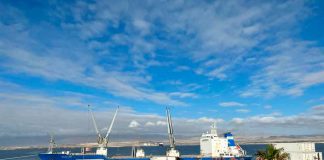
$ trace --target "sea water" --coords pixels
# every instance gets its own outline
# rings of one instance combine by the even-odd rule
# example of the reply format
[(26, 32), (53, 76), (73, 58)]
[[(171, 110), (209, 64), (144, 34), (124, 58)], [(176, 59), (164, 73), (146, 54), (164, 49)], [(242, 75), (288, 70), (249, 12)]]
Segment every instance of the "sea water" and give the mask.
[[(0, 150), (0, 160), (38, 160), (40, 159), (36, 156), (40, 153), (43, 153), (47, 151), (47, 149), (17, 149), (15, 150)], [(184, 155), (198, 155), (200, 151), (199, 145), (185, 145), (181, 146), (177, 146), (177, 148), (183, 156)], [(146, 155), (165, 155), (167, 147), (153, 146), (143, 146), (145, 147), (140, 147), (145, 150)], [(124, 156), (131, 155), (131, 147), (111, 147), (110, 149), (109, 147), (109, 152), (110, 156), (119, 156), (123, 155)], [(263, 150), (266, 148), (266, 144), (250, 144), (248, 145), (241, 145), (241, 147), (245, 150), (246, 150), (249, 155), (253, 155), (259, 150)], [(55, 151), (57, 152), (64, 151), (68, 150), (72, 152), (80, 152), (81, 148), (56, 148)], [(324, 152), (324, 144), (319, 143), (314, 147), (316, 147), (316, 151), (323, 152)], [(22, 157), (20, 158), (10, 159), (14, 157)], [(95, 151), (95, 148), (93, 148), (93, 151)]]

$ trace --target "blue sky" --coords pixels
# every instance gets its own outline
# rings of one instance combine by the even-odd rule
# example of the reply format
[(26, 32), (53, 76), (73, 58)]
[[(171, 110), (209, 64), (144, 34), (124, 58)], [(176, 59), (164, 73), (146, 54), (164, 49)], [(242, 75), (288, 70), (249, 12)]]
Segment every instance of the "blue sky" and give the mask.
[[(183, 125), (174, 124), (180, 134), (191, 133), (194, 121), (199, 123), (197, 133), (208, 128), (211, 122), (218, 121), (221, 130), (230, 130), (243, 135), (252, 132), (256, 135), (309, 134), (323, 134), (324, 110), (324, 29), (324, 5), (322, 1), (203, 1), (199, 3), (191, 1), (18, 1), (0, 1), (0, 98), (1, 102), (0, 123), (0, 135), (5, 136), (15, 132), (18, 136), (23, 133), (28, 135), (43, 134), (54, 130), (60, 134), (77, 134), (82, 126), (76, 126), (74, 121), (81, 121), (87, 105), (91, 103), (102, 124), (117, 105), (124, 109), (125, 114), (121, 116), (119, 132), (126, 129), (135, 133), (140, 129), (148, 132), (165, 131), (156, 129), (164, 125), (165, 106), (171, 106), (175, 121)], [(290, 132), (281, 133), (283, 128)], [(309, 129), (314, 124), (319, 127)], [(249, 132), (243, 128), (252, 128)], [(265, 124), (270, 128), (264, 129)], [(72, 123), (67, 126), (66, 121)]]

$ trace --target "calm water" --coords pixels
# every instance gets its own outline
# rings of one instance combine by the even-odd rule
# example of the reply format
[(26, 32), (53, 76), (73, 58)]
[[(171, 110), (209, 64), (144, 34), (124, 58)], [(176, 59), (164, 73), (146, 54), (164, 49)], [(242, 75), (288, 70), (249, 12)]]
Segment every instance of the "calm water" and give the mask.
[[(21, 149), (17, 150), (0, 150), (0, 160), (13, 157), (24, 156), (32, 156), (30, 157), (25, 157), (14, 159), (17, 160), (39, 160), (37, 156), (38, 153), (41, 153), (46, 152), (46, 149)], [(183, 156), (184, 155), (195, 155), (199, 154), (199, 150), (200, 150), (198, 145), (193, 145), (195, 146), (178, 146), (177, 148)], [(142, 147), (145, 151), (146, 155), (164, 155), (166, 151), (167, 147), (159, 147), (156, 146), (152, 147)], [(130, 155), (131, 153), (131, 147), (113, 147), (109, 149), (109, 154), (113, 156), (118, 155)], [(251, 155), (255, 154), (257, 150), (265, 149), (266, 145), (262, 144), (255, 144), (251, 145), (241, 145), (241, 147), (245, 149), (248, 153), (250, 155)], [(324, 144), (316, 144), (316, 151), (324, 152)], [(60, 148), (55, 150), (56, 151), (69, 150), (73, 152), (80, 152), (80, 148), (68, 149)]]

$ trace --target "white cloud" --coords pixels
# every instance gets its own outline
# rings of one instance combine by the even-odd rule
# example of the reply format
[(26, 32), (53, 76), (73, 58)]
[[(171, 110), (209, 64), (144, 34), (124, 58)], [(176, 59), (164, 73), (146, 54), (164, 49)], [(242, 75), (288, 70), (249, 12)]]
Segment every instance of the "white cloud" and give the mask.
[(256, 122), (265, 123), (272, 123), (276, 121), (276, 118), (271, 116), (267, 116), (263, 117), (252, 117), (252, 121), (255, 120)]
[[(58, 23), (62, 22), (63, 28), (55, 28), (55, 26), (40, 26), (37, 28), (29, 27), (25, 15), (18, 9), (8, 6), (8, 13), (11, 19), (15, 19), (22, 24), (18, 26), (15, 24), (4, 24), (1, 20), (0, 25), (1, 35), (0, 51), (2, 60), (0, 67), (13, 74), (18, 74), (22, 73), (43, 78), (52, 81), (61, 80), (105, 90), (113, 95), (135, 100), (146, 101), (151, 101), (160, 104), (168, 103), (177, 106), (188, 105), (179, 100), (173, 99), (166, 93), (156, 91), (150, 84), (151, 76), (145, 70), (148, 66), (161, 64), (154, 59), (154, 53), (155, 45), (145, 39), (130, 37), (125, 30), (125, 34), (113, 34), (114, 39), (110, 41), (101, 43), (93, 40), (84, 40), (107, 34), (107, 27), (113, 25), (120, 17), (121, 7), (126, 4), (114, 5), (115, 10), (107, 10), (111, 4), (94, 4), (90, 5), (98, 10), (90, 9), (87, 3), (76, 3), (73, 7), (62, 4), (57, 4), (59, 9), (63, 9), (58, 13), (53, 13), (58, 19)], [(111, 53), (109, 47), (114, 46), (124, 45), (129, 43), (130, 50), (135, 54), (130, 54), (130, 60), (125, 54)], [(149, 27), (149, 23), (143, 19), (134, 17), (134, 24), (138, 27), (145, 28)], [(63, 22), (59, 20), (65, 18), (64, 12), (69, 12), (71, 10), (75, 19), (74, 23)], [(104, 53), (92, 48), (88, 48), (85, 46), (94, 46), (99, 46), (104, 45), (102, 49), (109, 52)], [(51, 33), (50, 38), (42, 39), (35, 35), (45, 35), (49, 34), (47, 27), (51, 27)], [(88, 21), (83, 19), (85, 15), (90, 15), (95, 14), (94, 19)], [(105, 66), (97, 63), (101, 61), (105, 61)], [(130, 67), (135, 68), (131, 71), (126, 71)], [(105, 13), (96, 15), (96, 11)], [(80, 40), (76, 36), (82, 35)], [(60, 13), (63, 15), (55, 15)], [(17, 48), (16, 44), (20, 44)], [(9, 10), (11, 7), (13, 11)]]
[(151, 121), (145, 123), (145, 126), (150, 126), (148, 127), (153, 126), (166, 126), (167, 124), (167, 122), (163, 121), (159, 121), (161, 120), (155, 122), (151, 122)]
[[(95, 134), (89, 113), (88, 114), (87, 104), (91, 104), (95, 117), (97, 121), (99, 130), (105, 131), (115, 111), (117, 105), (121, 106), (112, 131), (112, 134), (127, 134), (132, 135), (136, 134), (136, 130), (130, 130), (126, 128), (141, 128), (145, 134), (166, 134), (166, 124), (165, 117), (150, 113), (143, 113), (134, 111), (132, 107), (126, 106), (110, 100), (108, 106), (106, 103), (107, 98), (103, 98), (91, 95), (68, 92), (58, 92), (54, 95), (12, 86), (3, 86), (8, 87), (0, 96), (2, 101), (0, 109), (0, 132), (0, 136), (32, 136), (45, 135), (48, 133), (53, 133), (56, 135), (72, 135)], [(173, 117), (173, 123), (177, 134), (192, 135), (199, 134), (210, 127), (210, 122), (221, 120), (217, 119), (213, 119), (204, 117), (195, 119), (193, 118)], [(15, 90), (9, 88), (15, 87)], [(148, 127), (141, 127), (143, 126), (150, 126)]]
[(232, 121), (233, 123), (238, 124), (243, 124), (244, 123), (244, 119), (240, 118), (233, 118)]
[(167, 124), (167, 122), (159, 120), (155, 122), (151, 122), (151, 121), (145, 123), (145, 126), (166, 126)]
[(324, 111), (324, 104), (320, 104), (320, 105), (313, 106), (311, 109), (315, 111)]
[[(244, 67), (244, 58), (249, 56), (244, 53), (250, 53), (252, 48), (256, 46), (264, 40), (274, 38), (272, 32), (278, 32), (279, 29), (282, 32), (291, 32), (289, 26), (295, 23), (298, 16), (304, 14), (299, 11), (304, 9), (303, 2), (285, 3), (280, 5), (276, 3), (261, 3), (256, 7), (249, 7), (249, 5), (237, 3), (223, 3), (219, 2), (214, 4), (213, 7), (197, 9), (193, 11), (197, 16), (195, 17), (199, 23), (195, 23), (194, 27), (197, 27), (199, 39), (201, 44), (194, 55), (195, 59), (201, 62), (200, 68), (199, 68), (197, 73), (206, 75), (210, 77), (222, 80), (226, 79), (230, 73), (235, 71), (238, 67)], [(227, 5), (231, 6), (231, 9), (235, 8), (235, 13), (229, 11), (224, 15), (218, 15), (214, 10), (221, 10)], [(276, 16), (284, 17), (285, 21), (277, 20)], [(267, 21), (262, 18), (267, 16)], [(200, 15), (205, 15), (202, 19)]]
[[(71, 92), (55, 92), (55, 96), (47, 92), (41, 92), (24, 88), (14, 85), (6, 85), (1, 88), (0, 98), (2, 101), (0, 108), (0, 133), (0, 137), (7, 136), (32, 136), (45, 135), (48, 133), (53, 133), (56, 135), (72, 135), (95, 134), (87, 107), (87, 103), (91, 105), (98, 124), (98, 128), (103, 131), (107, 129), (107, 125), (109, 124), (114, 113), (117, 105), (121, 107), (113, 128), (112, 134), (129, 134), (130, 136), (136, 134), (136, 130), (130, 130), (126, 128), (130, 127), (141, 128), (145, 134), (166, 134), (166, 118), (152, 113), (143, 113), (134, 111), (132, 108), (111, 100), (107, 104), (107, 98), (98, 97), (96, 96)], [(173, 117), (173, 123), (177, 134), (193, 135), (201, 132), (209, 128), (210, 122), (207, 118), (191, 119), (180, 117)], [(195, 122), (194, 126), (191, 122)], [(142, 125), (150, 127), (142, 127)]]
[(131, 128), (138, 128), (141, 124), (138, 122), (134, 120), (133, 120), (129, 123), (128, 127)]
[(238, 109), (234, 111), (237, 111), (235, 112), (242, 113), (247, 113), (251, 111), (247, 109)]
[(242, 107), (247, 105), (242, 103), (231, 101), (229, 102), (223, 102), (219, 103), (219, 106), (226, 107)]
[[(292, 40), (283, 40), (272, 46), (267, 49), (272, 54), (267, 58), (263, 61), (264, 68), (255, 75), (250, 78), (252, 82), (245, 91), (240, 94), (244, 97), (256, 96), (271, 97), (279, 95), (288, 95), (299, 96), (303, 94), (304, 90), (310, 87), (322, 84), (324, 83), (324, 70), (323, 66), (324, 56), (324, 50), (320, 48), (313, 42), (302, 41)], [(297, 57), (304, 57), (302, 58), (295, 58)]]
[(188, 119), (187, 122), (192, 123), (204, 123), (211, 124), (215, 122), (219, 123), (223, 123), (224, 121), (224, 120), (219, 118), (219, 119), (212, 118), (206, 117), (199, 117), (201, 118), (193, 119)]
[(152, 122), (148, 121), (150, 122), (146, 122), (145, 125), (146, 126), (155, 126), (156, 124)]
[(50, 53), (45, 56), (39, 55), (39, 53), (30, 52), (23, 49), (15, 48), (0, 48), (0, 50), (7, 59), (8, 60), (0, 65), (9, 70), (20, 73), (26, 73), (42, 77), (51, 80), (64, 80), (88, 86), (92, 86), (98, 88), (104, 88), (110, 93), (114, 95), (137, 100), (147, 100), (162, 104), (168, 103), (177, 106), (187, 105), (185, 103), (171, 98), (165, 93), (155, 91), (144, 85), (150, 80), (141, 77), (138, 73), (133, 73), (112, 71), (108, 71), (90, 61), (92, 59), (85, 55), (83, 58), (70, 59), (64, 58), (64, 56), (52, 54)]
[(180, 71), (186, 71), (190, 70), (190, 67), (186, 66), (177, 66), (174, 70), (179, 72)]
[(136, 19), (133, 21), (133, 25), (141, 32), (143, 33), (141, 34), (148, 34), (150, 31), (150, 25), (147, 21), (140, 19)]
[[(14, 90), (0, 94), (2, 101), (0, 109), (0, 136), (5, 136), (9, 135), (14, 136), (45, 135), (48, 133), (55, 133), (55, 135), (66, 135), (95, 134), (86, 105), (91, 100), (98, 102), (102, 98), (89, 95), (67, 93), (60, 95), (47, 95), (43, 93), (27, 91), (15, 88), (19, 93), (13, 92)], [(230, 122), (223, 119), (207, 117), (192, 118), (174, 117), (173, 119), (175, 131), (178, 135), (193, 135), (198, 136), (203, 132), (207, 130), (213, 122), (217, 122), (218, 126), (221, 131), (235, 131), (235, 134), (260, 135), (266, 134), (269, 135), (301, 134), (321, 134), (324, 122), (324, 109), (323, 104), (319, 104), (312, 107), (305, 113), (288, 116), (276, 113), (265, 115), (256, 115), (243, 118), (233, 118)], [(112, 133), (135, 135), (137, 131), (127, 129), (128, 127), (141, 128), (145, 134), (166, 134), (166, 124), (165, 117), (152, 114), (146, 114), (134, 111), (129, 107), (121, 105), (121, 108), (114, 125)], [(100, 130), (107, 127), (110, 122), (116, 108), (112, 107), (106, 108), (104, 104), (95, 104), (93, 105), (96, 119)], [(95, 106), (101, 106), (102, 107), (99, 111)], [(319, 127), (313, 128), (308, 127), (313, 125)], [(65, 105), (72, 109), (65, 109)], [(283, 133), (282, 129), (288, 132)], [(141, 127), (142, 125), (150, 127)], [(267, 125), (266, 129), (263, 125)], [(245, 128), (249, 128), (248, 132)]]
[(188, 98), (197, 98), (197, 95), (193, 93), (181, 92), (173, 92), (169, 94), (171, 97)]
[[(63, 28), (56, 30), (53, 26), (53, 32), (64, 31), (60, 34), (53, 34), (53, 38), (50, 38), (45, 42), (52, 45), (43, 45), (43, 41), (33, 38), (33, 34), (40, 35), (47, 32), (47, 27), (39, 26), (46, 29), (31, 30), (28, 26), (27, 19), (22, 13), (18, 13), (8, 10), (11, 18), (15, 18), (19, 25), (15, 24), (11, 26), (1, 25), (1, 29), (4, 33), (0, 50), (9, 62), (1, 66), (14, 73), (25, 73), (46, 78), (50, 80), (63, 80), (99, 88), (104, 88), (111, 94), (131, 99), (152, 101), (159, 104), (167, 103), (177, 105), (189, 105), (178, 99), (172, 98), (167, 93), (159, 92), (150, 85), (152, 77), (147, 71), (150, 66), (163, 65), (156, 57), (167, 58), (165, 61), (182, 59), (189, 60), (193, 65), (176, 65), (175, 70), (187, 70), (194, 65), (196, 73), (223, 80), (229, 79), (230, 73), (235, 74), (237, 68), (244, 68), (246, 58), (264, 62), (259, 73), (251, 78), (252, 84), (240, 95), (245, 96), (261, 95), (272, 96), (284, 91), (289, 95), (300, 95), (306, 88), (323, 83), (321, 66), (312, 68), (320, 68), (316, 71), (308, 72), (299, 72), (300, 69), (293, 69), (304, 64), (313, 63), (312, 57), (319, 57), (318, 62), (322, 61), (322, 54), (314, 54), (322, 49), (303, 41), (291, 40), (291, 46), (299, 46), (296, 51), (315, 52), (313, 54), (293, 54), (294, 50), (284, 50), (285, 55), (279, 59), (284, 59), (288, 57), (286, 69), (290, 73), (280, 79), (281, 73), (270, 68), (275, 62), (282, 63), (274, 56), (266, 60), (261, 56), (245, 55), (265, 40), (277, 40), (278, 45), (287, 42), (282, 39), (278, 40), (273, 32), (283, 35), (289, 35), (291, 29), (307, 8), (303, 1), (298, 1), (281, 3), (271, 2), (260, 2), (256, 5), (250, 5), (245, 2), (205, 2), (198, 4), (191, 2), (187, 3), (179, 2), (167, 2), (173, 5), (164, 5), (163, 1), (154, 3), (122, 2), (111, 3), (100, 1), (94, 1), (93, 3), (57, 4), (57, 13), (53, 13)], [(119, 46), (128, 48), (132, 53), (127, 56), (110, 49)], [(182, 54), (163, 54), (157, 55), (156, 50), (167, 49)], [(168, 40), (173, 39), (183, 45), (179, 46), (171, 42), (158, 38), (157, 33), (165, 35)], [(120, 24), (124, 25), (123, 32), (114, 34), (109, 32), (111, 28), (118, 28)], [(283, 47), (276, 45), (270, 47), (264, 46), (270, 51), (275, 53), (278, 48), (285, 48), (286, 44)], [(293, 57), (299, 57), (304, 55), (308, 57), (301, 60), (293, 61)], [(294, 80), (300, 73), (307, 73), (299, 80)], [(293, 85), (287, 90), (283, 88), (284, 84)], [(105, 66), (99, 66), (97, 62), (105, 61)], [(94, 40), (96, 38), (108, 39), (103, 42)], [(56, 46), (53, 51), (47, 46)], [(65, 21), (68, 16), (73, 21)], [(38, 52), (43, 48), (45, 53)], [(82, 40), (73, 38), (80, 36)], [(190, 95), (182, 93), (182, 97)], [(147, 37), (143, 36), (142, 30)], [(61, 42), (55, 40), (60, 38)], [(19, 47), (14, 46), (21, 43)], [(69, 42), (68, 45), (62, 42)], [(165, 12), (169, 14), (160, 14)], [(92, 46), (88, 48), (84, 46)]]
[(216, 68), (207, 73), (207, 75), (211, 77), (215, 77), (221, 80), (223, 80), (227, 78), (226, 74), (224, 73), (227, 68), (227, 66), (223, 66), (219, 68)]
[(164, 82), (165, 84), (176, 85), (183, 85), (183, 82), (179, 80), (169, 80)]
[(271, 109), (273, 107), (270, 105), (265, 105), (264, 108), (267, 109)]
[(158, 126), (166, 126), (167, 124), (167, 122), (163, 121), (157, 121), (156, 124)]
[[(146, 2), (118, 2), (112, 3), (100, 1), (96, 1), (90, 5), (97, 10), (91, 10), (85, 5), (76, 4), (76, 6), (71, 7), (76, 21), (81, 24), (67, 24), (75, 27), (70, 30), (78, 30), (82, 33), (86, 33), (86, 37), (91, 38), (95, 37), (101, 34), (103, 38), (107, 34), (104, 28), (108, 25), (114, 27), (121, 23), (125, 25), (125, 33), (118, 33), (127, 39), (127, 41), (135, 52), (133, 61), (139, 66), (143, 65), (147, 55), (141, 54), (142, 52), (151, 54), (155, 58), (155, 48), (170, 48), (181, 53), (185, 52), (187, 57), (198, 64), (199, 70), (197, 73), (223, 80), (228, 77), (228, 72), (240, 65), (243, 61), (245, 54), (265, 40), (276, 38), (273, 32), (280, 33), (287, 32), (291, 32), (290, 27), (294, 25), (301, 15), (305, 16), (306, 7), (303, 1), (298, 1), (281, 3), (271, 2), (261, 2), (257, 3), (257, 7), (245, 2), (204, 2), (198, 4), (194, 2), (169, 2), (159, 1), (153, 4)], [(157, 33), (176, 40), (181, 44), (181, 47), (155, 37)], [(175, 71), (188, 70), (188, 66), (176, 66)], [(143, 33), (150, 35), (150, 41), (144, 38)], [(92, 15), (93, 19), (86, 18), (85, 14)], [(126, 5), (128, 12), (124, 12)], [(171, 5), (165, 5), (165, 3), (171, 3)], [(129, 17), (129, 19), (122, 19), (125, 17)], [(93, 29), (89, 28), (94, 24)], [(102, 25), (105, 21), (107, 25)], [(280, 20), (276, 17), (282, 17)]]
[[(256, 115), (251, 117), (243, 118), (233, 118), (231, 122), (236, 125), (240, 124), (235, 128), (243, 134), (250, 134), (245, 131), (246, 128), (250, 128), (250, 132), (253, 129), (256, 135), (260, 134), (273, 135), (292, 135), (292, 133), (297, 134), (303, 134), (301, 135), (318, 133), (323, 134), (321, 130), (323, 126), (324, 118), (324, 105), (320, 104), (310, 108), (309, 110), (304, 113), (293, 115), (285, 115), (274, 113), (266, 115)], [(282, 132), (283, 130), (287, 131), (290, 130), (290, 133)], [(262, 129), (266, 124), (267, 128)], [(318, 126), (316, 127), (308, 127), (310, 126)]]
[(200, 121), (206, 123), (210, 123), (210, 124), (215, 122), (220, 123), (224, 122), (224, 120), (222, 119), (217, 119), (205, 117), (201, 117), (200, 119), (199, 117), (197, 121)]

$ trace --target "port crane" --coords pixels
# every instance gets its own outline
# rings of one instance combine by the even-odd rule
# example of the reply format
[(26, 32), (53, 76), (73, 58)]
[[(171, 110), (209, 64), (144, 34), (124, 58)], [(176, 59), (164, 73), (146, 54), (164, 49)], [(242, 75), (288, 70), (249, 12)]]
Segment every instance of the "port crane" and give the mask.
[(175, 139), (174, 134), (173, 125), (171, 117), (170, 110), (167, 106), (166, 108), (166, 112), (168, 128), (168, 132), (169, 138), (170, 148), (167, 152), (167, 156), (170, 157), (180, 157), (180, 154), (178, 150), (176, 150), (175, 145)]
[(110, 134), (116, 118), (119, 109), (119, 105), (117, 108), (114, 115), (112, 120), (110, 124), (106, 134), (104, 135), (106, 136), (102, 136), (98, 128), (94, 115), (90, 106), (89, 104), (88, 106), (89, 112), (90, 112), (93, 123), (96, 133), (98, 137), (97, 140), (97, 144), (98, 142), (99, 147), (96, 152), (98, 154), (108, 155), (107, 154), (107, 149), (109, 141)]

